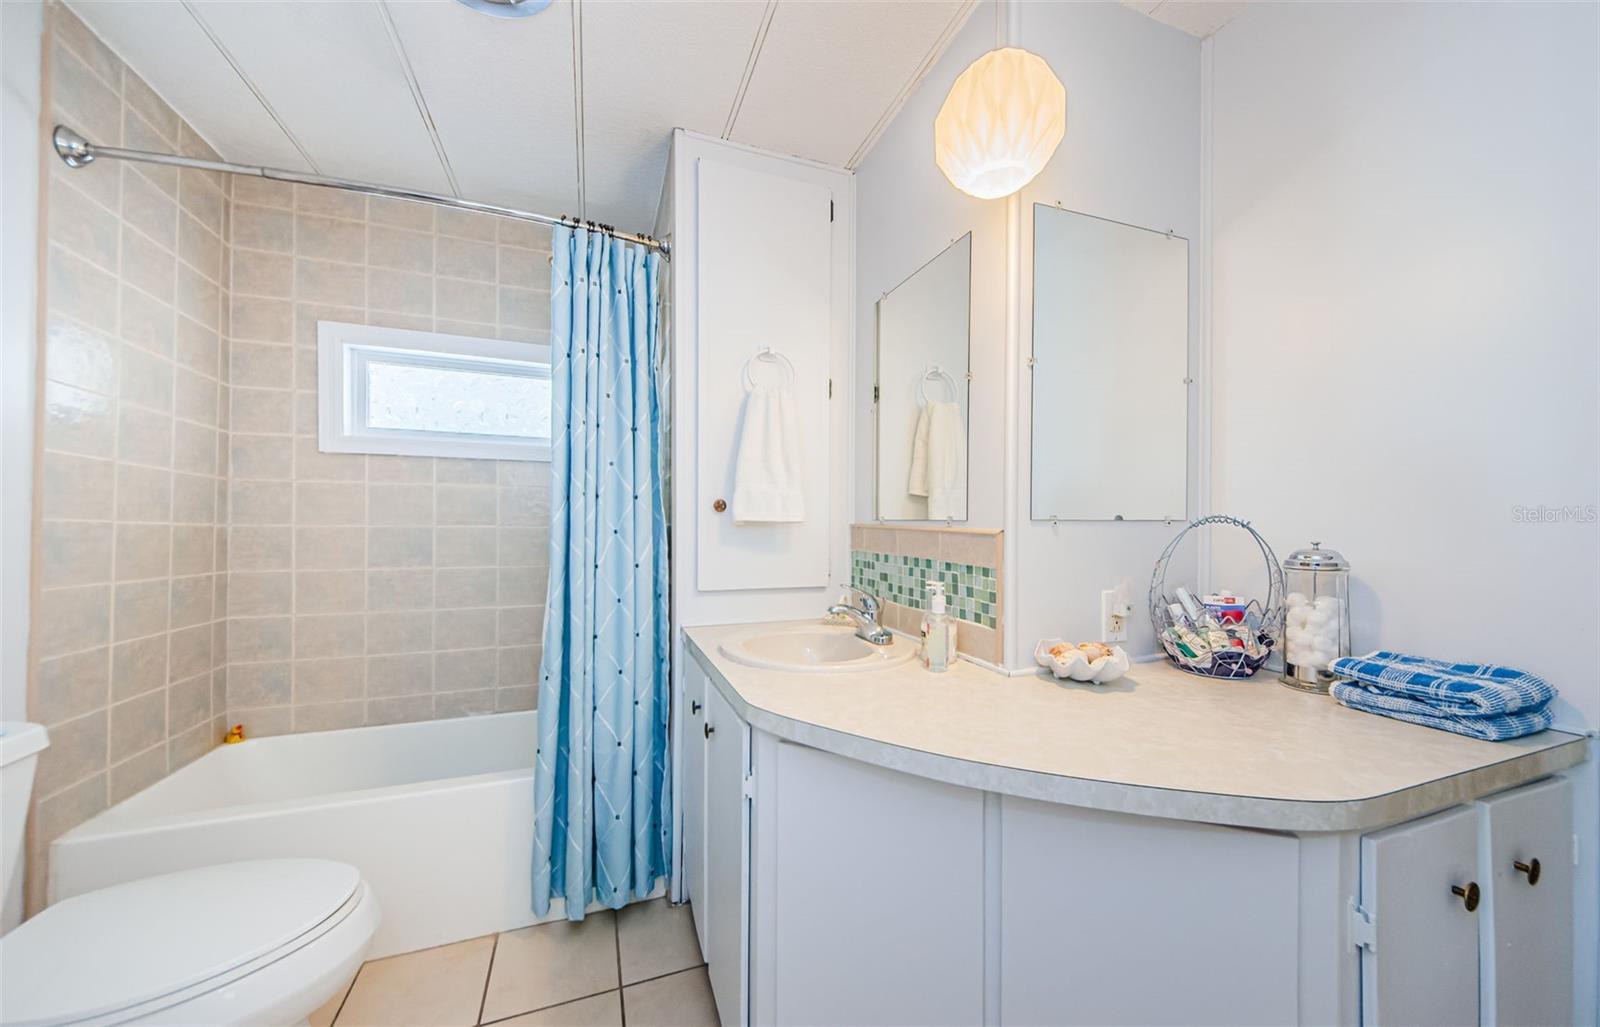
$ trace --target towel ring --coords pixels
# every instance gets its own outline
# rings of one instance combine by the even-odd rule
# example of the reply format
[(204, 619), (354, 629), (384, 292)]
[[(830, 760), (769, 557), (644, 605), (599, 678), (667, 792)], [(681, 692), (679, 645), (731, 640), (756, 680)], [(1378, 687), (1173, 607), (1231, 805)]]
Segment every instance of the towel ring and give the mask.
[(938, 380), (946, 384), (949, 389), (949, 402), (957, 402), (959, 398), (958, 386), (953, 376), (948, 372), (936, 365), (932, 365), (920, 376), (917, 388), (918, 406), (927, 406), (930, 400), (926, 393), (926, 385), (930, 379)]
[(756, 386), (751, 370), (753, 364), (759, 360), (780, 365), (786, 375), (785, 384), (793, 386), (797, 377), (795, 369), (792, 363), (786, 356), (770, 347), (764, 347), (747, 360), (742, 369), (742, 378), (746, 392), (753, 391)]

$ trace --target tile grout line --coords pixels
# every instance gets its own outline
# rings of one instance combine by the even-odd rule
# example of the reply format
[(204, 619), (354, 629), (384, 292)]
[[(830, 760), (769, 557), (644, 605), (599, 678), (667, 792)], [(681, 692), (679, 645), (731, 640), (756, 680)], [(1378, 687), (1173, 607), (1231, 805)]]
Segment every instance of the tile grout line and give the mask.
[(614, 943), (616, 952), (618, 1004), (621, 1027), (627, 1027), (627, 1018), (625, 996), (623, 991), (624, 983), (624, 977), (620, 947), (621, 922), (620, 909), (613, 914), (612, 920)]
[(475, 1022), (481, 1024), (485, 1013), (488, 992), (493, 973), (495, 958), (497, 954), (499, 940), (503, 932), (497, 932), (494, 936), (489, 959), (485, 974), (479, 1009)]

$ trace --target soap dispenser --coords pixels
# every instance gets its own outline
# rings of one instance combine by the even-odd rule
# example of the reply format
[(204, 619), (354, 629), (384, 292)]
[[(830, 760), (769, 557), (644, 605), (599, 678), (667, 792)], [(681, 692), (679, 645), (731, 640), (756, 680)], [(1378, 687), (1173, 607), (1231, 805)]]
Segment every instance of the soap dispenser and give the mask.
[(943, 582), (930, 580), (926, 586), (929, 594), (928, 606), (921, 623), (921, 662), (926, 669), (936, 672), (945, 672), (956, 657), (956, 625), (946, 612), (946, 599)]

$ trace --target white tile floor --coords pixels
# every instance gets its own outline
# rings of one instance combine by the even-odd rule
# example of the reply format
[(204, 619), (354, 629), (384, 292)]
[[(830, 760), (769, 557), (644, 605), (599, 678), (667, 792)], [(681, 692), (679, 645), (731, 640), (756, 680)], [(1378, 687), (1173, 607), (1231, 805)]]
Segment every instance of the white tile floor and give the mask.
[(312, 1027), (464, 1027), (480, 1024), (521, 1027), (718, 1027), (717, 1014), (688, 908), (659, 899), (611, 912), (592, 913), (579, 923), (561, 921), (367, 962), (348, 989), (310, 1017)]

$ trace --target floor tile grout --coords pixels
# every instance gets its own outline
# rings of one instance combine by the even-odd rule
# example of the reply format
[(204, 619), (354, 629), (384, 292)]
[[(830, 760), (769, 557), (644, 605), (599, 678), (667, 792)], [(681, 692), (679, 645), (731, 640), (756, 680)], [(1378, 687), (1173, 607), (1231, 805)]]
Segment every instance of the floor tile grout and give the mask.
[(497, 932), (494, 936), (494, 940), (492, 944), (490, 957), (485, 975), (478, 1014), (475, 1022), (482, 1023), (486, 1006), (487, 996), (494, 968), (495, 957), (497, 953), (499, 940), (503, 932)]
[(483, 1021), (480, 1014), (479, 1027), (486, 1027), (519, 1017), (546, 1011), (615, 992), (619, 993), (619, 1004), (622, 999), (622, 995), (627, 989), (696, 970), (707, 968), (708, 964), (703, 961), (690, 966), (660, 974), (623, 985), (568, 999), (551, 1005), (541, 1006), (508, 1014), (493, 1021)]
[(627, 1027), (627, 1019), (625, 995), (622, 991), (624, 977), (620, 947), (621, 921), (620, 910), (613, 918), (614, 939), (616, 954), (616, 965), (617, 971), (619, 1015), (621, 1027)]
[(337, 1027), (339, 1017), (349, 997), (353, 993), (355, 984), (366, 964), (363, 962), (362, 966), (358, 968), (357, 972), (346, 986), (333, 1015), (329, 1021), (329, 1027)]

